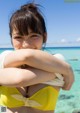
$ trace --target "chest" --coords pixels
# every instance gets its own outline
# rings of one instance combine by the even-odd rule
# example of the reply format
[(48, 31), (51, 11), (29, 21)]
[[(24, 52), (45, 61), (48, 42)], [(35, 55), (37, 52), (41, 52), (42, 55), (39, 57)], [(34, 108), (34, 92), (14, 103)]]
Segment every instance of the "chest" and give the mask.
[(38, 84), (36, 85), (29, 86), (27, 87), (23, 87), (17, 88), (20, 93), (25, 97), (30, 97), (31, 96), (42, 88), (46, 87), (47, 85), (42, 84)]
[(29, 96), (28, 95), (28, 88), (30, 87), (18, 87), (17, 90), (25, 97)]

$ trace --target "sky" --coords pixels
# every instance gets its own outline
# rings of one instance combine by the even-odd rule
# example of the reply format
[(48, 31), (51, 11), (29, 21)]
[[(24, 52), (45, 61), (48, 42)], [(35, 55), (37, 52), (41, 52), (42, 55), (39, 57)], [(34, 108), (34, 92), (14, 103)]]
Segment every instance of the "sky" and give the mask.
[[(43, 7), (40, 8), (44, 15), (45, 20), (47, 29), (47, 35), (48, 33), (47, 40), (47, 46), (80, 46), (80, 2), (76, 0), (34, 0), (35, 2), (43, 6)], [(9, 33), (9, 20), (13, 12), (17, 10), (20, 6), (27, 3), (28, 2), (33, 1), (31, 0), (0, 0), (0, 47), (11, 47), (11, 39)]]

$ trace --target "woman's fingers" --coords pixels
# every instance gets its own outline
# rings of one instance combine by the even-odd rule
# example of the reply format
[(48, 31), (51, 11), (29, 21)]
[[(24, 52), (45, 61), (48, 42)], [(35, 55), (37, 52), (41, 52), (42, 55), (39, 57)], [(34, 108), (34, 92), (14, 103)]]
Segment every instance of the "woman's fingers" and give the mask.
[(61, 88), (64, 90), (70, 90), (74, 82), (74, 76), (72, 75), (70, 76), (65, 76), (64, 79), (65, 83), (63, 87)]

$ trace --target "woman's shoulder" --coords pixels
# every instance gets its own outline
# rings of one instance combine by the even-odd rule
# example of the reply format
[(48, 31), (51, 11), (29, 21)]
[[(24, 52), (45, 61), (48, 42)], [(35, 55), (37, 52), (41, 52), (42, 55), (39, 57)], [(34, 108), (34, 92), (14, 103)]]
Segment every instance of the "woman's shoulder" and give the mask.
[(11, 50), (6, 50), (0, 53), (0, 60), (1, 60), (7, 55), (13, 51)]
[(0, 57), (3, 56), (4, 56), (9, 53), (13, 51), (14, 50), (6, 50), (0, 53)]
[(7, 55), (13, 51), (11, 50), (6, 50), (0, 53), (0, 68), (1, 70), (4, 66), (3, 67), (4, 60)]

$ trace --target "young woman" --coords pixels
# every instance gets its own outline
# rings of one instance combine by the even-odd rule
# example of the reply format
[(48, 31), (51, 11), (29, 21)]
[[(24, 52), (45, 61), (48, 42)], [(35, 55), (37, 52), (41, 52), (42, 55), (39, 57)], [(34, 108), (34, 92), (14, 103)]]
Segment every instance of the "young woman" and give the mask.
[[(14, 51), (7, 51), (3, 52), (0, 56), (0, 101), (0, 105), (5, 106), (7, 106), (7, 110), (6, 113), (53, 113), (55, 109), (56, 103), (58, 97), (59, 91), (61, 87), (66, 90), (70, 89), (74, 80), (73, 72), (71, 66), (67, 63), (64, 61), (60, 60), (53, 55), (50, 54), (41, 50), (44, 43), (46, 43), (47, 37), (47, 33), (44, 19), (42, 15), (39, 10), (38, 5), (31, 3), (30, 3), (23, 6), (13, 14), (11, 18), (9, 23), (10, 29), (11, 41), (13, 45), (14, 49)], [(61, 75), (57, 74), (60, 73)], [(64, 76), (64, 81), (63, 79)], [(52, 80), (54, 81), (49, 81)], [(65, 85), (64, 83), (65, 80)]]

